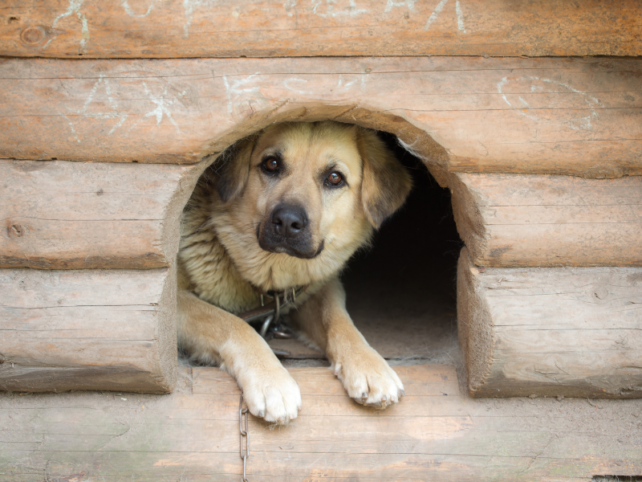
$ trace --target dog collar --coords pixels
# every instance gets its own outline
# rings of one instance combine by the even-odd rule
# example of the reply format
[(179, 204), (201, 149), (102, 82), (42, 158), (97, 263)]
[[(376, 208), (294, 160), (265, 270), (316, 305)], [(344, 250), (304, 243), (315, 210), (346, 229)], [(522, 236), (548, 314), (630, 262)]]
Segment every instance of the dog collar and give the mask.
[[(269, 291), (265, 294), (261, 293), (261, 306), (237, 315), (247, 322), (252, 322), (260, 320), (264, 320), (259, 332), (264, 339), (270, 326), (273, 321), (278, 321), (282, 309), (294, 303), (297, 297), (302, 294), (308, 289), (309, 285), (305, 285), (297, 288), (293, 287), (280, 291)], [(265, 305), (264, 299), (266, 295), (274, 300)]]

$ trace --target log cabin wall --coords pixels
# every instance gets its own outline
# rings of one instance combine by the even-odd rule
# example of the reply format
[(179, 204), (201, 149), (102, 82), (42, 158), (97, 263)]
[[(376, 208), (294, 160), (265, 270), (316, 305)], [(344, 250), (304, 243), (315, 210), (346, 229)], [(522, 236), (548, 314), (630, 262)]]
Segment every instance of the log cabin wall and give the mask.
[[(28, 6), (9, 1), (0, 21), (0, 205), (4, 222), (0, 239), (0, 318), (4, 335), (0, 343), (0, 389), (17, 390), (107, 389), (160, 392), (172, 390), (176, 376), (174, 257), (176, 253), (180, 213), (200, 173), (227, 145), (274, 122), (333, 119), (393, 133), (424, 162), (440, 184), (452, 189), (457, 226), (467, 246), (461, 257), (458, 294), (460, 334), (473, 395), (502, 396), (538, 392), (584, 396), (641, 397), (639, 341), (642, 263), (639, 239), (642, 231), (642, 62), (635, 58), (581, 58), (576, 56), (640, 56), (640, 3), (631, 0), (607, 11), (601, 2), (584, 2), (581, 7), (554, 0), (516, 8), (499, 1), (383, 2), (365, 1), (269, 4), (265, 2), (133, 1), (115, 3), (63, 0)], [(567, 285), (595, 287), (586, 316), (566, 302), (580, 296)], [(496, 291), (509, 274), (531, 294), (512, 288)], [(541, 314), (543, 291), (562, 308)], [(501, 292), (512, 311), (488, 300)], [(526, 351), (530, 361), (517, 363)]]

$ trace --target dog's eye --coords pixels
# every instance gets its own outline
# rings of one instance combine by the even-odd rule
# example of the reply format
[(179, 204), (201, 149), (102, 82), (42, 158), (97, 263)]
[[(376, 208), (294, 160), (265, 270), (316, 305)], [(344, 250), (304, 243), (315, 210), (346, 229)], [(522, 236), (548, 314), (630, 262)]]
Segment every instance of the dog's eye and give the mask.
[(280, 162), (275, 156), (270, 156), (263, 160), (261, 165), (263, 170), (269, 174), (275, 174), (279, 172), (280, 168)]
[(345, 183), (344, 179), (342, 174), (336, 171), (332, 171), (327, 177), (325, 181), (325, 184), (329, 187), (340, 187), (344, 185)]

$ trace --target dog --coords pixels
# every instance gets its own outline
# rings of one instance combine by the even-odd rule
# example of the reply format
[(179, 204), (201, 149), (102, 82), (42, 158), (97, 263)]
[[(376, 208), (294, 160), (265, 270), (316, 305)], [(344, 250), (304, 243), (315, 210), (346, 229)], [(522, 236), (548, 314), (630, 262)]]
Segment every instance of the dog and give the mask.
[(237, 143), (219, 158), (201, 177), (183, 213), (178, 261), (178, 345), (194, 359), (217, 364), (235, 378), (241, 389), (250, 413), (269, 422), (284, 424), (296, 418), (301, 406), (301, 395), (297, 384), (281, 364), (263, 338), (239, 314), (261, 306), (270, 295), (288, 302), (289, 323), (299, 336), (324, 352), (349, 396), (360, 404), (383, 408), (399, 401), (404, 393), (401, 380), (382, 357), (369, 345), (354, 325), (345, 308), (345, 293), (339, 279), (340, 272), (355, 251), (369, 243), (375, 230), (403, 204), (411, 188), (411, 177), (375, 132), (358, 126), (325, 121), (275, 124)]

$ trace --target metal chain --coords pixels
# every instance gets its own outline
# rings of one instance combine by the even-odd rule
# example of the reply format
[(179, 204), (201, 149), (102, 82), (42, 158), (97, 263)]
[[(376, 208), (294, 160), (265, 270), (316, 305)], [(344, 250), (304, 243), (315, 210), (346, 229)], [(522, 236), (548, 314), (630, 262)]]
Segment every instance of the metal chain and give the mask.
[(242, 392), (240, 397), (239, 414), (240, 446), (240, 456), (243, 461), (243, 471), (242, 482), (249, 482), (246, 475), (247, 460), (249, 456), (249, 433), (248, 429), (249, 413), (248, 407), (242, 405), (245, 405)]

